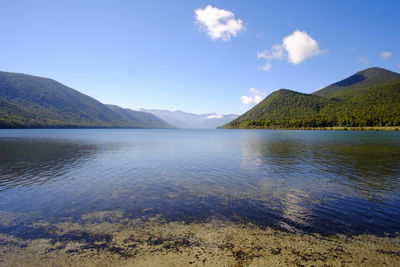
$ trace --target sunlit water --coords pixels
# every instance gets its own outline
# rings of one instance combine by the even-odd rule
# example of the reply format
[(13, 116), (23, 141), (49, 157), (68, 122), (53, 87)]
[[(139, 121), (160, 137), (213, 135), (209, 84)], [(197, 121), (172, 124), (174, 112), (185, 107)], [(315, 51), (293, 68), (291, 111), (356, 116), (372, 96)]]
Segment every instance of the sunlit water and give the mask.
[(119, 210), (128, 218), (162, 216), (168, 220), (205, 221), (215, 218), (223, 218), (238, 222), (251, 222), (255, 224), (293, 231), (312, 232), (327, 234), (341, 233), (352, 234), (366, 233), (379, 234), (400, 232), (400, 132), (298, 131), (246, 130), (163, 130), (85, 129), (81, 130), (0, 130), (0, 213), (18, 214), (19, 225), (15, 227), (0, 226), (0, 232), (24, 234), (24, 225), (36, 222), (78, 221), (83, 214), (99, 211)]

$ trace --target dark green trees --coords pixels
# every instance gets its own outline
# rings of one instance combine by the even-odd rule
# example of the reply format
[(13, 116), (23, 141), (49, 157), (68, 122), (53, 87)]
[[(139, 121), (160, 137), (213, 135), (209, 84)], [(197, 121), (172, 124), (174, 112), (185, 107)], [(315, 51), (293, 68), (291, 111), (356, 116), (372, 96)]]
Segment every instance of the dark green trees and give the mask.
[(343, 80), (326, 87), (312, 94), (304, 94), (293, 91), (282, 89), (274, 92), (253, 108), (238, 118), (223, 126), (225, 128), (281, 128), (326, 127), (362, 127), (385, 126), (400, 126), (400, 74), (378, 68), (370, 68), (355, 74)]
[(62, 84), (56, 81), (45, 78), (23, 74), (4, 72), (0, 72), (0, 128), (29, 128), (52, 127), (124, 127), (147, 128), (170, 128), (170, 125), (153, 115), (145, 112), (137, 112), (125, 110), (130, 116), (122, 116), (115, 105), (115, 108), (109, 107), (92, 98)]

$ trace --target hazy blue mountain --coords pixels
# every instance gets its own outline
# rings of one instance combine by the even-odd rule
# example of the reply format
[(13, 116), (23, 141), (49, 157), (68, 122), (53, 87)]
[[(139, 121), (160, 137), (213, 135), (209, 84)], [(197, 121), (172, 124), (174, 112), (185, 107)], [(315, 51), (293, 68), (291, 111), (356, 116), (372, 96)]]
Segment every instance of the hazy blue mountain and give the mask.
[(165, 121), (151, 113), (139, 111), (135, 111), (130, 109), (124, 108), (114, 105), (105, 105), (109, 108), (115, 113), (119, 115), (125, 119), (136, 123), (146, 128), (176, 128)]
[(141, 109), (141, 111), (148, 112), (153, 114), (162, 119), (170, 124), (175, 126), (179, 128), (206, 129), (211, 129), (216, 128), (238, 117), (236, 114), (218, 115), (215, 113), (199, 114), (189, 113), (178, 110), (174, 111), (153, 109)]
[[(163, 124), (154, 119), (152, 115), (148, 114), (149, 118), (144, 124), (144, 115), (136, 116), (133, 112), (128, 116), (123, 116), (96, 100), (56, 81), (51, 79), (19, 73), (0, 72), (0, 128), (29, 128), (52, 127), (122, 127), (145, 128), (152, 128), (167, 127), (167, 123)], [(152, 121), (156, 122), (153, 126), (150, 122)]]

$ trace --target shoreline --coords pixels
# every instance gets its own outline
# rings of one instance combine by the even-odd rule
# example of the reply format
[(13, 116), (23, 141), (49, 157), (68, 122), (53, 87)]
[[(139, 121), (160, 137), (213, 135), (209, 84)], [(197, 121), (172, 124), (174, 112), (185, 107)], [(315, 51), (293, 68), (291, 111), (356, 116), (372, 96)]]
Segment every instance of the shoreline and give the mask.
[(264, 229), (252, 224), (241, 224), (213, 218), (209, 222), (199, 223), (167, 222), (159, 215), (144, 221), (140, 219), (127, 219), (115, 211), (101, 211), (82, 216), (81, 223), (67, 222), (52, 224), (43, 222), (32, 224), (40, 231), (49, 231), (54, 237), (45, 236), (38, 238), (24, 239), (0, 233), (0, 266), (144, 266), (288, 266), (329, 266), (378, 266), (382, 265), (395, 266), (400, 260), (400, 236), (382, 237), (367, 234), (351, 236), (340, 235), (324, 236), (317, 234), (292, 233), (268, 228)]
[(231, 130), (240, 129), (255, 129), (276, 130), (304, 130), (333, 131), (400, 131), (400, 126), (384, 126), (382, 127), (302, 127), (296, 128), (274, 127), (257, 127), (235, 128), (217, 128), (220, 129), (233, 129)]

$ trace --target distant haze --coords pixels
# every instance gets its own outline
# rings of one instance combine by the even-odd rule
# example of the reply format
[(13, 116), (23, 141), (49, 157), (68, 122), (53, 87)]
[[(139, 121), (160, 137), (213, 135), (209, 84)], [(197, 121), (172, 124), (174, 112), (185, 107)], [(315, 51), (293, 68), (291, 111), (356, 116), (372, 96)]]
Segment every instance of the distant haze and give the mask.
[(215, 113), (197, 114), (184, 112), (179, 110), (174, 111), (153, 109), (140, 109), (140, 111), (151, 113), (172, 125), (179, 128), (205, 129), (213, 129), (223, 125), (237, 118), (239, 115), (233, 114), (219, 115)]

